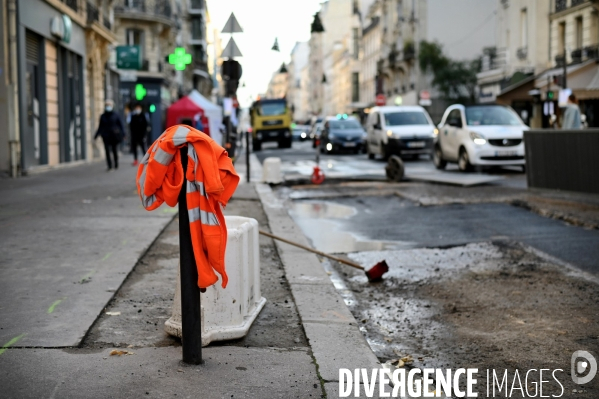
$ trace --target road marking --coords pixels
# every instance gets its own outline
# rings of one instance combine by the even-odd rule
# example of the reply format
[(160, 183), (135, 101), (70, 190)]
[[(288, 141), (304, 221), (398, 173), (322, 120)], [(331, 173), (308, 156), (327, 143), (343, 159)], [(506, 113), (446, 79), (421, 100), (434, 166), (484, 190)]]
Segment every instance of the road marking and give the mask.
[(54, 309), (55, 311), (56, 306), (58, 306), (62, 301), (66, 299), (66, 297), (64, 297), (60, 299), (55, 301), (48, 309), (47, 312), (49, 314), (53, 313)]
[(0, 348), (0, 355), (2, 355), (7, 349), (9, 347), (13, 345), (21, 339), (25, 334), (26, 333), (24, 333), (20, 335), (11, 339), (10, 341)]
[(177, 213), (178, 211), (178, 209), (176, 208), (165, 208), (161, 211), (164, 213)]
[(104, 261), (108, 259), (111, 255), (112, 253), (110, 252), (106, 254), (102, 259), (102, 261)]

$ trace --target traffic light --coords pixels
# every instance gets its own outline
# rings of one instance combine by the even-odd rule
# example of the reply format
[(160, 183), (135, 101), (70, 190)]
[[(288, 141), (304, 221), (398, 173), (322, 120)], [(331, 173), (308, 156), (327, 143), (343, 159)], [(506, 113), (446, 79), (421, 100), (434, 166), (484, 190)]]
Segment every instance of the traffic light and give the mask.
[(548, 91), (547, 94), (547, 100), (551, 101), (554, 100), (555, 96), (555, 93), (552, 91)]
[(156, 105), (152, 104), (149, 107), (149, 111), (150, 113), (154, 113), (156, 110)]

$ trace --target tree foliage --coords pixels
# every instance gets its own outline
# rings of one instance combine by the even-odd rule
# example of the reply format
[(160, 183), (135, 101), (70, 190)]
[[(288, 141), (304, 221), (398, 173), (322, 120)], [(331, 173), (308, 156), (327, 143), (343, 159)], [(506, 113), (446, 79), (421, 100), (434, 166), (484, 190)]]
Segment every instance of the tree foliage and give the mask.
[(477, 81), (476, 74), (480, 71), (481, 65), (481, 59), (469, 61), (455, 61), (444, 55), (442, 47), (439, 43), (433, 42), (421, 41), (418, 60), (421, 71), (426, 72), (430, 71), (434, 77), (432, 83), (439, 91), (445, 100), (460, 102), (475, 102)]

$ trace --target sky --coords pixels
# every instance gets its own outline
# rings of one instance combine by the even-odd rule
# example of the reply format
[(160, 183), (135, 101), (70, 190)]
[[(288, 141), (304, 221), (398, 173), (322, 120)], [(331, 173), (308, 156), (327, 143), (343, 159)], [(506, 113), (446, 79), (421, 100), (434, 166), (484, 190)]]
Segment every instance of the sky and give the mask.
[[(290, 54), (296, 42), (310, 40), (310, 25), (323, 0), (208, 0), (207, 4), (212, 24), (220, 31), (233, 11), (244, 32), (232, 35), (244, 57), (236, 58), (242, 64), (243, 74), (241, 81), (247, 86), (238, 88), (238, 99), (242, 106), (250, 105), (250, 97), (265, 92), (273, 72), (290, 59)], [(480, 54), (483, 47), (495, 45), (495, 11), (498, 0), (428, 0), (428, 16), (427, 35), (429, 40), (436, 40), (443, 44), (446, 54), (455, 59), (471, 59)], [(372, 0), (361, 0), (364, 15)], [(225, 47), (231, 35), (221, 34), (222, 46)], [(280, 52), (270, 50), (278, 37)]]
[[(265, 92), (273, 72), (279, 68), (282, 63), (290, 61), (290, 54), (296, 42), (301, 41), (308, 41), (310, 37), (310, 25), (313, 19), (313, 15), (320, 9), (321, 0), (255, 0), (251, 1), (245, 0), (209, 0), (207, 4), (212, 24), (220, 31), (224, 26), (232, 11), (245, 32), (233, 34), (234, 39), (244, 57), (236, 58), (242, 66), (243, 74), (240, 81), (246, 85), (245, 89), (241, 83), (238, 92), (238, 99), (242, 106), (249, 106), (249, 97)], [(229, 41), (231, 34), (221, 34), (222, 45), (223, 49)], [(276, 37), (278, 40), (280, 52), (271, 50)]]

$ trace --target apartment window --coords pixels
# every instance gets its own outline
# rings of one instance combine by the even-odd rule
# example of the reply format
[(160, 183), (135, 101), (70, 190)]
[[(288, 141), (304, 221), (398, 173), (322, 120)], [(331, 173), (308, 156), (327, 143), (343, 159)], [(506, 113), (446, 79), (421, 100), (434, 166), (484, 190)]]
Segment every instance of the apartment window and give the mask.
[(200, 10), (204, 8), (204, 0), (191, 0), (190, 3), (191, 7), (189, 7), (193, 10)]
[(352, 72), (352, 102), (359, 102), (360, 95), (359, 88), (359, 74), (358, 72), (354, 72), (353, 74)]
[(521, 47), (525, 49), (528, 45), (528, 28), (527, 13), (527, 9), (525, 8), (521, 10), (520, 20), (521, 24)]
[(140, 46), (141, 56), (142, 60), (144, 57), (144, 34), (143, 30), (135, 29), (126, 29), (126, 44), (130, 46)]
[(191, 31), (192, 39), (195, 40), (200, 40), (204, 39), (204, 24), (201, 15), (196, 15), (198, 16), (193, 16), (191, 20)]
[(558, 54), (560, 55), (565, 53), (565, 33), (566, 27), (565, 22), (560, 22), (558, 28)]
[(204, 49), (202, 45), (194, 45), (192, 49), (192, 60), (195, 66), (196, 65), (200, 65), (205, 63), (205, 53)]
[(578, 17), (577, 19), (576, 17), (576, 49), (581, 49), (583, 45), (583, 21), (582, 17)]
[(357, 28), (353, 28), (353, 53), (354, 59), (358, 59), (359, 57), (359, 29)]

